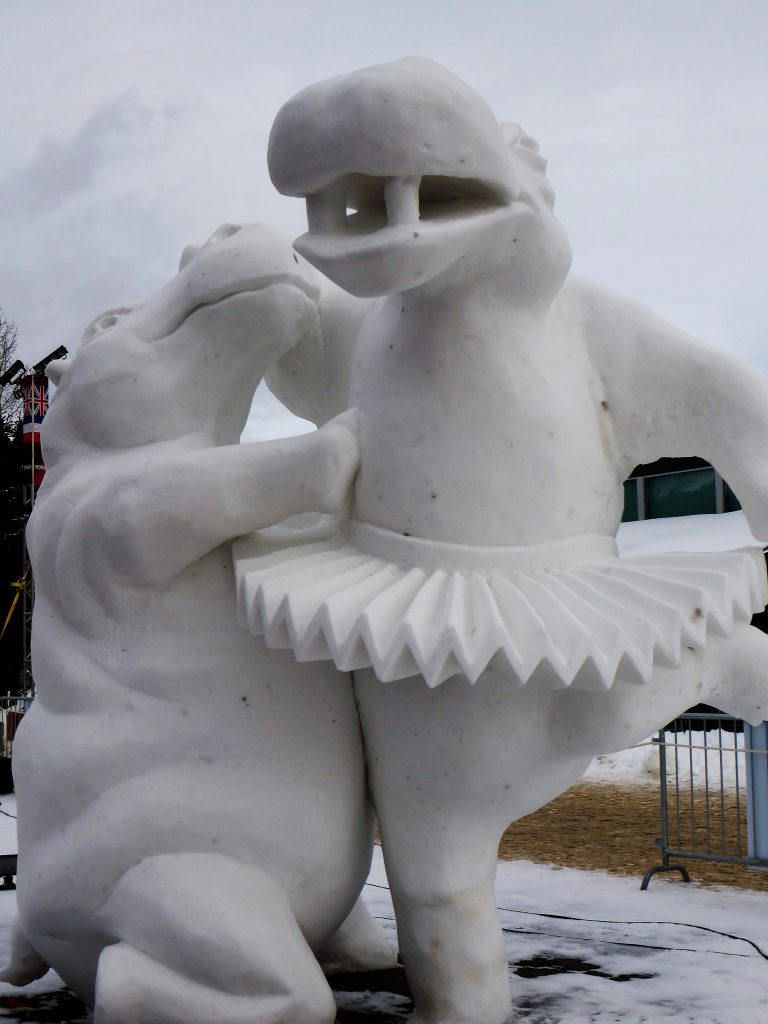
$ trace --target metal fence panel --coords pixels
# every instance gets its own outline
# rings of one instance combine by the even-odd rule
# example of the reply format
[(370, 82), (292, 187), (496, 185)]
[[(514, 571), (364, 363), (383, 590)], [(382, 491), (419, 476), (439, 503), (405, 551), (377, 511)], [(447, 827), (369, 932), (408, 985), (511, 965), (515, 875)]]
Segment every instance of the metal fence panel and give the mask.
[(691, 881), (684, 864), (671, 864), (670, 859), (712, 861), (768, 869), (768, 725), (751, 728), (728, 715), (712, 712), (690, 713), (678, 719), (653, 740), (659, 750), (660, 778), (660, 822), (662, 863), (646, 872), (641, 886), (645, 890), (654, 874), (678, 870), (685, 881)]
[(751, 859), (768, 862), (768, 723), (764, 722), (755, 727), (744, 724), (745, 747), (752, 751), (746, 755), (746, 778), (748, 841), (748, 851)]

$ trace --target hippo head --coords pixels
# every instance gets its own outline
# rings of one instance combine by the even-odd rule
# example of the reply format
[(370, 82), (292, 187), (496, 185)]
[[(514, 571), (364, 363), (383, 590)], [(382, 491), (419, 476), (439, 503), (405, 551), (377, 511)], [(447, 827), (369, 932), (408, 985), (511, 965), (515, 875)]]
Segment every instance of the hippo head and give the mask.
[(309, 231), (294, 243), (298, 251), (327, 276), (354, 295), (371, 296), (404, 291), (439, 281), (443, 287), (500, 272), (508, 295), (533, 302), (551, 298), (561, 286), (570, 264), (570, 246), (552, 210), (554, 199), (536, 143), (516, 125), (499, 125), (488, 106), (476, 93), (441, 66), (422, 58), (408, 58), (325, 81), (303, 90), (285, 104), (276, 117), (269, 142), (269, 167), (273, 182), (281, 193), (306, 198)]
[(240, 436), (255, 388), (268, 366), (302, 338), (317, 320), (317, 275), (280, 235), (261, 225), (222, 225), (203, 246), (185, 248), (178, 275), (147, 300), (117, 307), (100, 315), (88, 326), (74, 359), (49, 363), (48, 376), (58, 386), (43, 428), (44, 455), (50, 464), (73, 447), (126, 448), (193, 435), (203, 435), (211, 443), (232, 443)]

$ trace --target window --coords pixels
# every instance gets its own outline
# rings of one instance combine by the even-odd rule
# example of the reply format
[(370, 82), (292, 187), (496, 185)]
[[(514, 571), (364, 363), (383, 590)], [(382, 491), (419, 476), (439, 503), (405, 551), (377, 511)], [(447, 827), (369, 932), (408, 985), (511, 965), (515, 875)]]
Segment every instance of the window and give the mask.
[(653, 476), (645, 478), (645, 508), (646, 518), (664, 518), (717, 512), (715, 474), (712, 468), (701, 469)]
[(639, 520), (736, 511), (742, 507), (729, 485), (703, 459), (686, 459), (664, 459), (651, 465), (637, 467), (631, 478), (624, 482), (624, 505), (622, 521), (628, 522)]
[(624, 481), (624, 502), (622, 518), (622, 522), (629, 522), (636, 521), (640, 518), (638, 506), (638, 479), (634, 478)]

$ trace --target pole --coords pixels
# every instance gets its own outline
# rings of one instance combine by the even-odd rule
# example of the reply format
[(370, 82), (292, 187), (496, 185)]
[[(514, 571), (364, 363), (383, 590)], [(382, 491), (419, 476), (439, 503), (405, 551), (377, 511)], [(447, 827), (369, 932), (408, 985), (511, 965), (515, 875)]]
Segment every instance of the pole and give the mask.
[[(27, 405), (25, 412), (30, 418), (30, 474), (28, 486), (24, 486), (22, 496), (26, 525), (34, 507), (37, 478), (37, 430), (45, 413), (47, 402), (47, 386), (41, 374), (35, 372), (25, 378), (27, 389), (24, 400)], [(34, 602), (34, 580), (26, 542), (26, 527), (22, 538), (23, 550), (23, 577), (24, 581), (22, 613), (23, 621), (23, 649), (21, 686), (22, 696), (32, 699), (35, 695), (35, 686), (32, 672), (31, 643)]]

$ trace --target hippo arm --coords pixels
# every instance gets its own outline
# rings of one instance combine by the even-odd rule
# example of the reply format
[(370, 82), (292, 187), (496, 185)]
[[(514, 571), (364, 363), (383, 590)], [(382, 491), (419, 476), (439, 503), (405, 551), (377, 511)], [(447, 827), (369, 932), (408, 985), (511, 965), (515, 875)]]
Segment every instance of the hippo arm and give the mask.
[(318, 432), (284, 440), (216, 447), (146, 459), (105, 483), (69, 514), (60, 535), (59, 552), (79, 552), (86, 542), (92, 556), (95, 548), (98, 553), (97, 563), (108, 564), (116, 578), (127, 584), (161, 586), (220, 545), (246, 533), (272, 525), (288, 517), (308, 511), (337, 512), (346, 504), (358, 458), (350, 413)]
[(649, 463), (663, 457), (699, 456), (711, 463), (736, 492), (755, 537), (768, 540), (768, 382), (736, 360), (697, 341), (643, 307), (587, 282), (578, 282), (582, 324), (593, 359), (602, 380), (622, 464), (619, 470), (626, 476), (636, 465)]
[(292, 412), (320, 426), (349, 407), (350, 376), (356, 343), (362, 321), (375, 303), (369, 299), (361, 299), (348, 294), (327, 279), (323, 278), (319, 306), (319, 328), (308, 331), (300, 342), (272, 365), (264, 376), (270, 391)]

